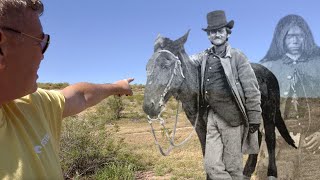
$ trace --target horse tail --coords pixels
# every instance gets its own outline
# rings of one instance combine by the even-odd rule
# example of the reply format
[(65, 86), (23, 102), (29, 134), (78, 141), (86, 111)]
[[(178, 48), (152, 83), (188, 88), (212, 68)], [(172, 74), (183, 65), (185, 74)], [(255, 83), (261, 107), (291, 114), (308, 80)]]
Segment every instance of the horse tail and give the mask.
[(295, 142), (290, 135), (285, 123), (281, 114), (280, 107), (280, 90), (278, 81), (274, 74), (270, 71), (269, 70), (270, 74), (269, 79), (272, 83), (273, 81), (271, 89), (269, 87), (268, 90), (271, 95), (271, 97), (276, 98), (272, 100), (275, 106), (274, 113), (274, 122), (280, 134), (288, 144), (295, 148), (297, 148), (295, 144)]
[(290, 135), (288, 130), (283, 119), (281, 115), (280, 108), (277, 108), (275, 114), (275, 125), (277, 128), (281, 135), (288, 144), (297, 149), (297, 148), (294, 141)]

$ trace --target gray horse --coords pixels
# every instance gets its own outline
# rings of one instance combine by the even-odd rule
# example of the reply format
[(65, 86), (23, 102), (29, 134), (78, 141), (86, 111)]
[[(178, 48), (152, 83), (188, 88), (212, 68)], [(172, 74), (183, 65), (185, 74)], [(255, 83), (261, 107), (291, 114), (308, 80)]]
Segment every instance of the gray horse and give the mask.
[[(158, 116), (165, 104), (171, 96), (182, 102), (182, 106), (188, 119), (195, 128), (197, 134), (200, 141), (203, 154), (205, 153), (206, 135), (206, 118), (203, 117), (204, 111), (199, 102), (200, 96), (200, 67), (191, 60), (184, 50), (184, 46), (189, 32), (182, 37), (174, 41), (164, 37), (158, 36), (155, 43), (154, 49), (154, 53), (148, 62), (147, 67), (147, 82), (145, 87), (143, 108), (145, 113), (152, 117)], [(263, 121), (265, 132), (265, 138), (269, 155), (268, 174), (269, 177), (277, 177), (277, 169), (275, 159), (275, 126), (278, 130), (288, 144), (296, 148), (293, 140), (289, 134), (281, 115), (279, 107), (280, 105), (280, 99), (278, 82), (274, 75), (266, 68), (259, 64), (252, 63), (251, 65), (256, 75), (259, 85), (261, 93), (261, 102)], [(243, 172), (245, 176), (250, 177), (255, 169), (257, 161), (257, 154), (250, 154)], [(259, 131), (259, 146), (261, 143), (262, 136)], [(198, 115), (198, 121), (195, 125), (195, 123)]]

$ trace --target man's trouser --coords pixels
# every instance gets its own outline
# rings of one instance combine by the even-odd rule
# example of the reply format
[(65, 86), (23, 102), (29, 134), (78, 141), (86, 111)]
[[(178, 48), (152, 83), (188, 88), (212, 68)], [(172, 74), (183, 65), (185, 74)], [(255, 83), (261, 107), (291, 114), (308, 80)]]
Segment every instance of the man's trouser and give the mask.
[(242, 125), (235, 127), (230, 126), (216, 113), (210, 109), (208, 113), (206, 144), (204, 162), (207, 175), (207, 179), (216, 180), (243, 180), (243, 155), (241, 151)]

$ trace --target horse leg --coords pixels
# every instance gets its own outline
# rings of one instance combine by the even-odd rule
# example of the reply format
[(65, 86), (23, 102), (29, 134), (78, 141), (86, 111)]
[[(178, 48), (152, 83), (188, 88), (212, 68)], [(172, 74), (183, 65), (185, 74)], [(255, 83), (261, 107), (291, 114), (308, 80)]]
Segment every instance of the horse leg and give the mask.
[[(246, 162), (243, 173), (244, 177), (244, 179), (248, 179), (248, 180), (250, 179), (252, 175), (255, 170), (257, 162), (258, 154), (250, 154)], [(262, 136), (261, 132), (258, 129), (258, 137), (259, 147), (261, 146)]]
[(199, 139), (201, 145), (203, 156), (205, 155), (205, 151), (206, 139), (207, 128), (202, 118), (199, 118), (198, 122), (196, 126), (196, 129), (195, 129)]
[(186, 114), (190, 122), (195, 128), (195, 130), (199, 139), (200, 142), (203, 155), (204, 157), (205, 153), (205, 149), (206, 139), (207, 128), (206, 123), (202, 117), (203, 116), (199, 116), (198, 119), (197, 124), (195, 124), (196, 118), (197, 118), (196, 116), (192, 116), (187, 113)]
[(268, 179), (273, 179), (277, 178), (277, 170), (275, 154), (276, 141), (275, 130), (275, 125), (272, 121), (272, 118), (270, 118), (271, 122), (269, 122), (264, 124), (265, 132), (265, 138), (268, 152), (269, 156), (268, 170), (267, 175), (268, 175)]

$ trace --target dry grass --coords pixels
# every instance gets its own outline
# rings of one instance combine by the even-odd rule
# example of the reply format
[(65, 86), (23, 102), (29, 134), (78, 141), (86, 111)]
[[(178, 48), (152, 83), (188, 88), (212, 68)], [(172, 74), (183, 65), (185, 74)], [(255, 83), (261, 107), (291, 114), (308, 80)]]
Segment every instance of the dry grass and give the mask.
[[(204, 173), (202, 159), (202, 155), (200, 145), (196, 135), (194, 134), (191, 140), (184, 145), (180, 147), (174, 149), (169, 156), (162, 156), (159, 151), (156, 145), (153, 137), (150, 131), (150, 126), (146, 121), (142, 122), (122, 121), (118, 124), (120, 128), (118, 135), (124, 138), (124, 142), (128, 144), (131, 151), (137, 154), (142, 156), (146, 164), (152, 165), (151, 170), (158, 176), (166, 176), (170, 175), (171, 178), (186, 179), (190, 178), (193, 179), (204, 179)], [(176, 133), (177, 140), (175, 141), (179, 142), (189, 135), (189, 133), (194, 129), (188, 127), (178, 129)], [(161, 128), (159, 126), (155, 129), (157, 130), (156, 134), (158, 138), (160, 138), (161, 143), (167, 148), (168, 144), (163, 135)], [(173, 127), (173, 121), (172, 121), (167, 125)], [(181, 125), (185, 126), (186, 123)]]
[[(150, 166), (147, 171), (151, 170), (153, 174), (141, 179), (205, 179), (205, 174), (203, 166), (203, 159), (200, 145), (196, 133), (187, 143), (182, 146), (172, 150), (169, 156), (162, 156), (159, 151), (156, 145), (149, 125), (146, 120), (135, 122), (129, 120), (125, 120), (118, 123), (120, 128), (117, 136), (124, 138), (124, 142), (127, 144), (130, 151), (143, 157), (143, 164), (149, 164)], [(192, 130), (193, 130), (190, 123), (186, 121), (186, 117), (181, 116), (179, 121), (183, 121), (178, 127), (176, 135), (176, 141), (180, 142), (189, 135)], [(167, 147), (168, 143), (162, 133), (161, 127), (158, 125), (156, 128), (157, 131), (156, 136), (161, 139), (161, 144)], [(168, 119), (167, 127), (173, 127), (174, 117)], [(247, 157), (248, 156), (244, 156), (244, 164)], [(257, 179), (253, 175), (252, 180)]]
[[(137, 173), (137, 179), (205, 179), (201, 149), (196, 133), (194, 133), (192, 139), (181, 147), (175, 148), (172, 150), (169, 156), (162, 156), (157, 147), (154, 140), (149, 123), (147, 121), (147, 117), (142, 110), (143, 96), (143, 89), (140, 87), (134, 87), (134, 96), (130, 97), (124, 97), (123, 100), (126, 105), (123, 112), (124, 116), (121, 120), (117, 122), (119, 129), (117, 133), (118, 137), (123, 138), (129, 151), (143, 158), (141, 159), (142, 163), (148, 165), (147, 171)], [(184, 140), (193, 130), (192, 126), (185, 116), (184, 112), (180, 112), (179, 115), (178, 127), (175, 140), (178, 143)], [(171, 133), (174, 125), (177, 103), (173, 98), (167, 103), (167, 107), (163, 117), (166, 121), (166, 126)], [(168, 147), (168, 142), (165, 137), (163, 129), (158, 122), (154, 122), (154, 126), (158, 139), (165, 148)], [(139, 117), (133, 117), (129, 115), (135, 113)]]

